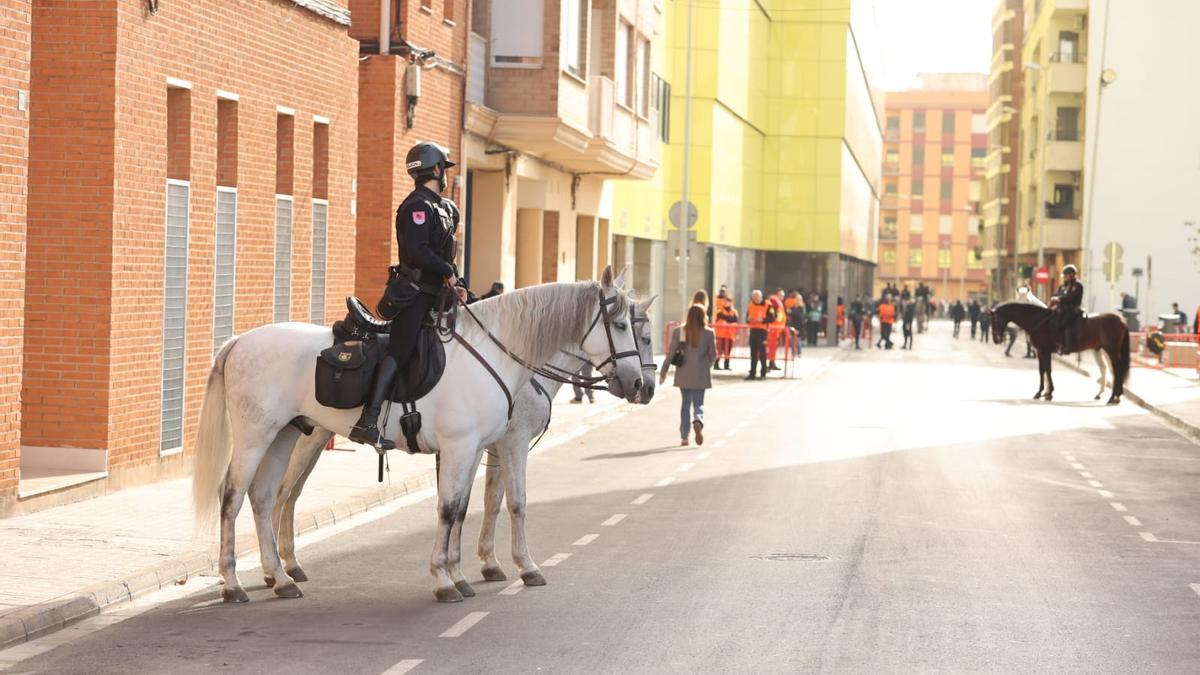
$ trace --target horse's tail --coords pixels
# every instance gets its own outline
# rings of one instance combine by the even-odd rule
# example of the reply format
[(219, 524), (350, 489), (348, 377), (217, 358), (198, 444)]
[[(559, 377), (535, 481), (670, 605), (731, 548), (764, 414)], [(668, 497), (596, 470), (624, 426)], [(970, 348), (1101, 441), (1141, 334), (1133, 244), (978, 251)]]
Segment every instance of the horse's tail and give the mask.
[(218, 353), (210, 370), (199, 421), (194, 460), (193, 487), (193, 504), (197, 533), (202, 532), (212, 523), (217, 510), (221, 489), (226, 476), (232, 452), (229, 436), (224, 370), (227, 359), (237, 340), (236, 336), (227, 341)]
[[(1131, 339), (1128, 327), (1122, 323), (1122, 327), (1121, 344), (1118, 363), (1114, 365), (1114, 388), (1117, 394), (1123, 393), (1123, 389), (1129, 378), (1131, 367)], [(1120, 384), (1120, 388), (1116, 389), (1118, 381)]]

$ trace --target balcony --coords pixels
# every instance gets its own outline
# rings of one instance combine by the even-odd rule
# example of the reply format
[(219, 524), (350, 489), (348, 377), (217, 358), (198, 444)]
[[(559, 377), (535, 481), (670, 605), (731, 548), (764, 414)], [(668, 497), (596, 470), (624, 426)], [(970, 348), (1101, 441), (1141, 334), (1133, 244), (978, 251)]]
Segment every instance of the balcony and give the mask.
[[(1056, 171), (1081, 172), (1083, 167), (1083, 143), (1078, 140), (1059, 140), (1055, 137), (1046, 142), (1045, 171)], [(1065, 136), (1077, 136), (1073, 134)]]
[(899, 175), (900, 171), (899, 163), (885, 163), (883, 166), (882, 172), (884, 176), (894, 176)]
[[(1081, 236), (1082, 230), (1081, 223), (1076, 213), (1064, 211), (1054, 211), (1057, 215), (1069, 217), (1055, 217), (1048, 215), (1044, 225), (1045, 229), (1044, 249), (1048, 251), (1061, 250), (1069, 251), (1081, 248)], [(1035, 223), (1030, 226), (1019, 228), (1017, 245), (1019, 254), (1024, 255), (1035, 254), (1039, 246), (1039, 225)]]
[(1066, 57), (1073, 60), (1054, 60), (1065, 58), (1060, 53), (1051, 56), (1051, 62), (1049, 66), (1049, 85), (1051, 94), (1083, 94), (1085, 91), (1087, 74), (1085, 65), (1082, 60), (1082, 55), (1075, 55)]

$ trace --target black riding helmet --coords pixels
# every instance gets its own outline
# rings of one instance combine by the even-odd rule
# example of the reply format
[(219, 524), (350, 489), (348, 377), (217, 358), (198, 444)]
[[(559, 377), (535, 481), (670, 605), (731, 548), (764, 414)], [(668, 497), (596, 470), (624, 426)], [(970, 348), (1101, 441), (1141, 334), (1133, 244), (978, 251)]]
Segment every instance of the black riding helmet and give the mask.
[(445, 170), (457, 164), (449, 160), (449, 151), (432, 142), (420, 142), (413, 146), (406, 155), (406, 167), (407, 171), (417, 184), (423, 184), (427, 181), (433, 179), (438, 180), (440, 190), (444, 190), (446, 185)]

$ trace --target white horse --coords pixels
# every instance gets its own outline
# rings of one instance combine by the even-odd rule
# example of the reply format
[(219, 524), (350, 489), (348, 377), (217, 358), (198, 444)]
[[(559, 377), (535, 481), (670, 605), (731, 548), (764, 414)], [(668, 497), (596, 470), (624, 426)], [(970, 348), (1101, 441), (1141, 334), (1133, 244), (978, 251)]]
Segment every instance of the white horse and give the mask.
[[(281, 597), (301, 597), (301, 591), (281, 565), (272, 519), (275, 499), (301, 431), (289, 423), (299, 416), (326, 430), (346, 435), (358, 417), (359, 409), (340, 410), (319, 405), (314, 396), (315, 363), (319, 353), (333, 342), (331, 329), (297, 322), (262, 326), (228, 341), (218, 353), (210, 373), (197, 433), (193, 495), (198, 522), (208, 522), (220, 504), (221, 527), (219, 566), (225, 585), (222, 594), (227, 603), (249, 600), (236, 575), (234, 522), (248, 490), (253, 510), (265, 575), (275, 579), (274, 593)], [(504, 350), (534, 364), (544, 363), (562, 349), (576, 346), (599, 367), (613, 393), (633, 401), (641, 387), (642, 370), (629, 318), (629, 299), (613, 282), (611, 267), (605, 269), (600, 282), (547, 284), (516, 290), (471, 306), (483, 327), (464, 316), (459, 322), (461, 334), (492, 367), (509, 392), (522, 390), (533, 374)], [(440, 453), (438, 525), (430, 566), (438, 601), (458, 602), (473, 591), (461, 573), (461, 531), (473, 478), (484, 447), (497, 441), (508, 429), (510, 406), (504, 391), (482, 363), (456, 342), (446, 344), (446, 369), (438, 385), (417, 403), (424, 422), (417, 441), (426, 451)], [(401, 411), (397, 408), (384, 419), (383, 430), (397, 423)]]
[[(480, 557), (484, 561), (483, 578), (488, 581), (501, 581), (506, 578), (493, 553), (496, 516), (506, 492), (513, 526), (513, 558), (526, 584), (532, 586), (545, 585), (545, 580), (529, 554), (525, 536), (526, 462), (531, 442), (547, 429), (551, 416), (551, 402), (563, 382), (536, 375), (514, 397), (513, 415), (503, 436), (488, 447), (493, 456), (487, 465), (484, 524), (480, 536)], [(273, 518), (277, 533), (280, 557), (287, 573), (295, 582), (309, 580), (296, 558), (294, 516), (295, 506), (305, 484), (334, 434), (326, 429), (316, 428), (310, 437), (302, 437), (297, 443), (277, 498)], [(637, 403), (646, 404), (654, 397), (656, 370), (647, 311), (653, 302), (652, 298), (631, 307), (631, 320), (643, 370), (642, 385), (637, 397)], [(560, 372), (570, 372), (586, 360), (577, 350), (567, 349), (556, 355), (546, 364)], [(264, 581), (273, 586), (275, 579), (267, 575)]]

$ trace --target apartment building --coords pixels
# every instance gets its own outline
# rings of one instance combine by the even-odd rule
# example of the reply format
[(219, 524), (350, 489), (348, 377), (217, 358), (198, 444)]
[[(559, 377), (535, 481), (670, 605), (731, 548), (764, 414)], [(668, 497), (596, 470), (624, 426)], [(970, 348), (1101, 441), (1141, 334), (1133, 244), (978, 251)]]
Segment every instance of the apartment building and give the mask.
[(922, 74), (922, 89), (888, 93), (886, 97), (887, 121), (883, 167), (884, 196), (881, 214), (879, 254), (880, 266), (875, 280), (878, 291), (887, 282), (912, 289), (922, 283), (931, 287), (935, 298), (950, 300), (987, 299), (987, 284), (981, 256), (979, 202), (987, 145), (986, 110), (989, 102), (985, 76), (981, 74)]
[(1026, 269), (1043, 264), (1049, 269), (1051, 281), (1039, 289), (1044, 295), (1055, 283), (1063, 266), (1069, 263), (1078, 263), (1082, 240), (1084, 149), (1083, 137), (1086, 84), (1086, 48), (1089, 39), (1088, 0), (1024, 0), (1024, 41), (1022, 52), (1024, 92), (1021, 108), (1021, 152), (1019, 158), (1019, 212), (1016, 236), (1018, 263)]
[(989, 105), (986, 115), (987, 127), (987, 150), (980, 208), (982, 223), (980, 238), (983, 266), (987, 270), (990, 294), (1000, 300), (1014, 297), (1015, 290), (1022, 282), (1021, 270), (1017, 265), (1016, 235), (1019, 218), (1018, 162), (1020, 155), (1021, 107), (1024, 100), (1024, 70), (1022, 57), (1024, 38), (1024, 13), (1023, 0), (997, 0), (992, 18), (992, 60), (988, 79)]
[[(276, 320), (328, 322), (354, 285), (359, 44), (349, 36), (350, 10), (345, 0), (267, 0), (239, 4), (218, 0), (150, 3), (140, 0), (98, 0), (88, 3), (5, 0), (4, 79), (15, 100), (0, 115), (6, 138), (0, 160), (18, 166), (28, 125), (27, 175), (28, 191), (26, 214), (20, 214), (24, 181), (5, 181), (0, 245), (3, 339), (0, 354), (13, 376), (3, 386), (21, 396), (0, 396), (0, 515), (36, 509), (163, 477), (183, 475), (212, 355), (228, 336)], [(22, 262), (19, 220), (27, 220)]]
[[(613, 217), (605, 197), (615, 181), (649, 179), (659, 166), (658, 110), (652, 103), (652, 60), (656, 42), (661, 39), (663, 12), (662, 0), (565, 0), (556, 3), (545, 0), (480, 0), (472, 8), (465, 137), (467, 218), (463, 260), (473, 287), (484, 291), (492, 281), (501, 281), (511, 288), (547, 282), (595, 278), (606, 264), (632, 262), (628, 257), (613, 260)], [(653, 280), (643, 273), (633, 280), (641, 291), (652, 290)]]

